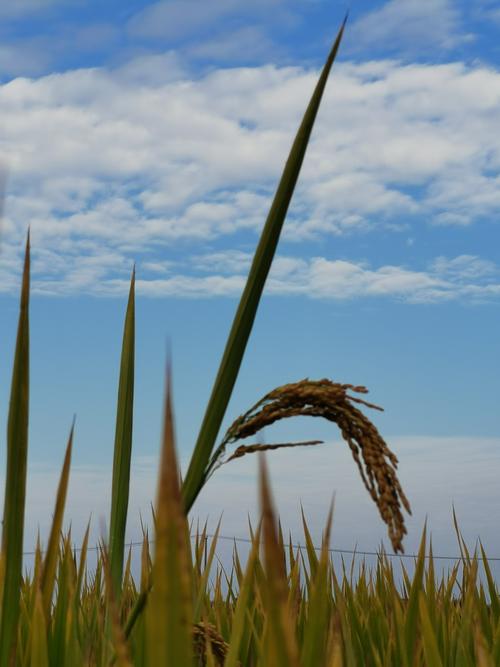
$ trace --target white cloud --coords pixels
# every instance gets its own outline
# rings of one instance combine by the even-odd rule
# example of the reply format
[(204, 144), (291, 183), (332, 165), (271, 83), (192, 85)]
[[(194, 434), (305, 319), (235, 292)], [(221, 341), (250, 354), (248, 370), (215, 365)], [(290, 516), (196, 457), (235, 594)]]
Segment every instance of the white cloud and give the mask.
[(172, 264), (171, 262), (162, 262), (141, 262), (141, 270), (147, 271), (155, 273), (168, 273)]
[[(308, 260), (298, 257), (277, 255), (273, 264), (266, 287), (266, 293), (272, 295), (299, 295), (317, 299), (340, 300), (387, 297), (413, 303), (434, 303), (462, 299), (477, 302), (484, 302), (500, 296), (500, 267), (474, 256), (464, 255), (453, 258), (438, 257), (423, 270), (412, 270), (402, 266), (388, 265), (372, 268), (365, 263), (314, 257)], [(183, 261), (160, 263), (147, 263), (139, 266), (136, 287), (139, 294), (152, 297), (174, 296), (179, 298), (229, 296), (239, 297), (243, 289), (252, 258), (250, 253), (238, 251), (220, 252), (192, 256)], [(85, 288), (94, 294), (111, 295), (124, 294), (128, 288), (130, 267), (122, 265), (120, 255), (110, 253), (106, 256), (88, 257), (75, 267), (61, 267), (56, 262), (46, 271), (56, 273), (64, 268), (67, 272), (67, 283), (61, 287), (51, 276), (49, 280), (35, 280), (34, 292), (69, 293)], [(124, 278), (101, 281), (103, 274), (113, 268), (122, 270)], [(35, 253), (35, 267), (45, 260), (48, 266), (52, 257), (41, 258)], [(156, 277), (149, 274), (162, 274), (166, 277)]]
[(391, 297), (417, 303), (430, 303), (462, 298), (466, 296), (478, 299), (487, 299), (500, 293), (500, 269), (492, 264), (473, 256), (461, 256), (453, 259), (439, 258), (425, 271), (410, 270), (404, 267), (388, 265), (373, 269), (366, 265), (340, 260), (330, 260), (320, 257), (314, 258), (308, 263), (290, 264), (288, 272), (270, 272), (269, 292), (274, 293), (305, 294), (314, 298), (321, 298), (342, 300), (364, 297)]
[(162, 294), (176, 297), (180, 296), (189, 298), (192, 297), (233, 296), (241, 293), (246, 282), (242, 276), (224, 276), (214, 275), (206, 277), (180, 276), (177, 275), (165, 280), (160, 280), (136, 281), (137, 289), (138, 293), (154, 297)]
[(224, 274), (229, 273), (247, 273), (250, 267), (253, 254), (237, 250), (230, 250), (223, 252), (210, 253), (203, 255), (193, 256), (190, 261), (197, 271), (208, 272), (216, 271)]
[(118, 79), (121, 82), (130, 85), (135, 85), (140, 89), (146, 88), (147, 89), (188, 78), (188, 72), (184, 67), (178, 55), (175, 51), (169, 51), (164, 53), (141, 55), (125, 63), (113, 72), (113, 77)]
[(473, 13), (473, 18), (488, 22), (494, 21), (495, 22), (500, 22), (500, 10), (498, 6), (497, 0), (480, 0), (473, 4), (475, 5), (471, 8)]
[(383, 51), (392, 50), (415, 53), (425, 57), (425, 51), (429, 46), (444, 49), (452, 48), (461, 42), (469, 40), (470, 36), (463, 33), (461, 14), (458, 4), (452, 0), (389, 0), (381, 6), (362, 16), (352, 27), (348, 35), (349, 47), (358, 50), (368, 48)]
[(148, 6), (130, 19), (128, 26), (129, 31), (134, 35), (164, 39), (172, 39), (177, 40), (187, 37), (200, 30), (205, 31), (218, 21), (229, 15), (251, 15), (263, 11), (268, 12), (272, 6), (280, 6), (284, 0), (254, 0), (251, 4), (237, 0), (212, 0), (208, 3), (201, 0), (163, 0)]
[(232, 63), (244, 61), (246, 63), (258, 60), (265, 61), (272, 54), (276, 54), (276, 47), (263, 28), (259, 26), (246, 26), (227, 32), (218, 33), (211, 39), (207, 39), (192, 45), (186, 50), (191, 57), (219, 61), (226, 61)]
[(178, 39), (197, 31), (208, 23), (212, 23), (229, 12), (234, 8), (234, 0), (217, 0), (207, 3), (196, 0), (168, 0), (153, 3), (131, 18), (128, 26), (131, 33), (139, 36)]
[[(434, 207), (445, 208), (453, 201), (461, 200), (457, 211), (446, 211), (438, 216), (436, 222), (440, 224), (467, 224), (471, 222), (471, 218), (466, 215), (472, 210), (478, 216), (486, 216), (491, 212), (500, 208), (500, 178), (497, 174), (489, 175), (459, 169), (456, 173), (451, 173), (447, 174), (429, 187), (429, 204)], [(498, 156), (494, 156), (493, 160), (498, 161)]]
[(329, 261), (323, 258), (315, 258), (311, 264), (310, 271), (310, 278), (311, 290), (314, 295), (329, 298), (346, 299), (358, 296), (376, 296), (397, 295), (409, 298), (413, 300), (433, 300), (437, 295), (446, 297), (446, 285), (439, 278), (431, 276), (424, 272), (410, 271), (398, 266), (384, 266), (374, 271), (353, 263), (339, 260), (335, 261)]
[[(83, 24), (79, 23), (65, 23), (61, 31), (59, 21), (53, 20), (49, 12), (38, 18), (45, 29), (38, 29), (31, 34), (25, 34), (14, 27), (5, 31), (0, 49), (0, 79), (9, 80), (19, 76), (34, 77), (60, 69), (66, 69), (68, 61), (73, 60), (76, 56), (95, 59), (112, 50), (118, 52), (123, 38), (120, 28), (112, 23), (99, 22)], [(30, 10), (21, 9), (21, 17)], [(51, 4), (68, 4), (64, 2)]]
[(43, 12), (59, 4), (74, 4), (74, 0), (15, 0), (15, 2), (5, 2), (0, 4), (0, 17), (9, 19), (10, 18), (17, 18), (29, 13), (38, 13)]
[[(116, 70), (86, 69), (32, 79), (18, 78), (0, 87), (0, 159), (10, 167), (4, 227), (4, 252), (2, 289), (13, 288), (12, 269), (21, 250), (27, 224), (32, 225), (35, 277), (39, 290), (115, 293), (126, 284), (133, 261), (157, 264), (170, 261), (169, 250), (182, 240), (191, 255), (207, 254), (206, 242), (229, 237), (232, 248), (246, 252), (237, 233), (255, 234), (262, 227), (278, 177), (317, 73), (295, 68), (261, 67), (217, 70), (198, 79), (190, 78), (175, 54), (140, 58)], [(328, 87), (283, 236), (288, 242), (370, 230), (381, 224), (387, 229), (427, 223), (465, 225), (500, 213), (500, 72), (481, 66), (470, 68), (458, 63), (438, 66), (408, 65), (387, 61), (338, 65)], [(321, 270), (335, 273), (339, 292), (390, 294), (457, 294), (439, 283), (443, 277), (409, 267), (375, 267), (376, 281), (353, 261), (343, 284), (340, 265), (325, 264)], [(150, 293), (170, 293), (172, 279), (185, 291), (227, 293), (241, 285), (241, 278), (204, 276), (204, 282), (181, 266), (175, 273), (142, 289)], [(280, 286), (276, 273), (269, 289), (295, 290), (293, 282)], [(319, 266), (313, 294), (324, 289)], [(306, 258), (312, 276), (312, 257)]]
[(469, 255), (462, 255), (452, 259), (443, 257), (439, 257), (433, 262), (432, 267), (434, 271), (441, 275), (447, 275), (461, 279), (474, 279), (486, 277), (498, 274), (498, 269), (493, 262), (485, 260)]
[(46, 71), (51, 62), (52, 58), (48, 51), (46, 44), (42, 44), (40, 40), (36, 39), (31, 39), (27, 40), (23, 40), (21, 44), (17, 42), (9, 42), (5, 39), (0, 48), (0, 74), (5, 76), (12, 77), (28, 75), (38, 75)]

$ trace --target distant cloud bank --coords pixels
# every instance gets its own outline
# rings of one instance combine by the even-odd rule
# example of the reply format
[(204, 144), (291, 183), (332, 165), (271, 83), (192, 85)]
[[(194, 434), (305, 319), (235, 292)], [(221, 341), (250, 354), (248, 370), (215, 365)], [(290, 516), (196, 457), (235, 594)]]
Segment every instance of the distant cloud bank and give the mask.
[[(412, 506), (412, 516), (405, 515), (409, 534), (405, 540), (406, 553), (417, 550), (425, 520), (432, 535), (434, 554), (459, 555), (452, 517), (452, 504), (456, 511), (462, 533), (472, 549), (479, 535), (489, 556), (500, 556), (500, 541), (494, 516), (500, 504), (500, 495), (497, 481), (500, 462), (500, 442), (498, 438), (407, 436), (386, 438), (399, 460), (398, 476)], [(382, 542), (390, 549), (385, 527), (373, 502), (364, 488), (345, 441), (333, 441), (313, 449), (276, 452), (267, 456), (276, 503), (286, 536), (290, 533), (295, 541), (303, 543), (300, 508), (302, 502), (314, 539), (319, 542), (330, 502), (335, 493), (335, 505), (332, 547), (375, 551)], [(248, 515), (255, 524), (259, 515), (257, 493), (257, 458), (251, 455), (221, 468), (208, 483), (193, 509), (192, 517), (203, 524), (207, 518), (212, 531), (222, 514), (222, 534), (248, 538)], [(110, 497), (111, 463), (108, 469), (103, 466), (74, 467), (71, 474), (65, 524), (71, 526), (76, 544), (81, 540), (88, 521), (92, 516), (92, 542), (97, 541), (107, 526)], [(35, 463), (29, 469), (25, 549), (31, 550), (39, 527), (42, 540), (46, 540), (50, 524), (59, 470)], [(141, 540), (141, 519), (151, 526), (151, 503), (155, 502), (157, 471), (157, 457), (143, 457), (132, 462), (131, 493), (127, 539), (132, 541)], [(484, 507), (490, 507), (492, 511), (485, 514)], [(230, 551), (230, 543), (222, 547)], [(187, 462), (183, 450), (184, 468)]]
[[(13, 292), (19, 281), (20, 255), (28, 223), (32, 228), (35, 292), (50, 294), (124, 294), (133, 260), (138, 262), (139, 288), (148, 295), (206, 296), (238, 293), (243, 282), (241, 271), (231, 269), (230, 249), (247, 253), (263, 223), (279, 174), (317, 73), (294, 67), (267, 66), (216, 70), (200, 78), (190, 78), (174, 53), (140, 58), (116, 69), (84, 69), (32, 79), (18, 78), (0, 86), (0, 158), (10, 171), (0, 270), (0, 291)], [(493, 225), (500, 212), (500, 73), (482, 65), (404, 65), (394, 60), (339, 64), (333, 73), (283, 235), (288, 249), (268, 288), (272, 293), (297, 293), (328, 298), (385, 295), (417, 302), (459, 297), (489, 299), (499, 295), (498, 271), (488, 258), (466, 255), (428, 258), (427, 266), (368, 264), (358, 258), (317, 255), (296, 259), (293, 244), (381, 230), (401, 235), (419, 226), (462, 227), (486, 221)], [(215, 243), (229, 263), (205, 267)], [(179, 261), (179, 252), (196, 246), (198, 265)], [(470, 270), (488, 264), (489, 272)], [(157, 275), (163, 261), (166, 275)]]

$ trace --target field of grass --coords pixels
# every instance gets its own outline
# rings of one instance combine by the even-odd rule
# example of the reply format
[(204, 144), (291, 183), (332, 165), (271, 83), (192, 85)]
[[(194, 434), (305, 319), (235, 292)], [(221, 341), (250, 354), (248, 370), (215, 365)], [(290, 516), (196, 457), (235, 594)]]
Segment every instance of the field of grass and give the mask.
[[(245, 564), (234, 547), (232, 569), (228, 572), (216, 563), (217, 533), (210, 541), (204, 529), (198, 530), (192, 543), (189, 536), (190, 527), (183, 509), (173, 439), (171, 408), (167, 398), (159, 494), (155, 514), (156, 539), (152, 555), (147, 533), (142, 546), (140, 579), (135, 582), (131, 574), (131, 550), (127, 556), (122, 584), (118, 592), (112, 584), (108, 550), (102, 543), (95, 571), (86, 572), (88, 533), (78, 554), (72, 550), (70, 534), (60, 540), (50, 574), (49, 555), (37, 548), (33, 573), (22, 580), (17, 633), (16, 665), (201, 665), (296, 666), (463, 665), (497, 666), (500, 660), (500, 605), (485, 553), (470, 555), (457, 529), (463, 559), (440, 579), (435, 575), (432, 549), (426, 548), (425, 529), (412, 578), (403, 567), (403, 586), (397, 586), (393, 567), (386, 554), (380, 552), (375, 569), (369, 570), (362, 560), (358, 569), (335, 571), (328, 551), (331, 513), (325, 527), (322, 552), (317, 553), (304, 520), (305, 547), (297, 548), (285, 541), (273, 507), (265, 464), (261, 461), (260, 488), (262, 523), (249, 533), (253, 543)], [(486, 575), (487, 589), (476, 583), (480, 567)]]
[[(494, 666), (500, 664), (500, 601), (485, 553), (470, 555), (455, 525), (463, 559), (444, 577), (436, 578), (431, 548), (427, 551), (425, 528), (413, 576), (403, 568), (403, 584), (398, 586), (390, 559), (382, 552), (373, 571), (362, 564), (359, 572), (334, 569), (329, 551), (332, 511), (325, 527), (321, 551), (316, 551), (304, 519), (304, 549), (286, 543), (274, 509), (263, 451), (286, 447), (315, 446), (318, 442), (239, 445), (231, 454), (227, 449), (278, 420), (301, 416), (321, 417), (336, 424), (350, 449), (366, 489), (377, 506), (395, 552), (402, 552), (406, 530), (403, 512), (411, 509), (397, 476), (397, 459), (361, 408), (378, 408), (359, 397), (366, 388), (327, 380), (303, 380), (274, 389), (236, 420), (219, 442), (219, 432), (239, 370), (324, 89), (342, 37), (342, 26), (299, 128), (258, 245), (185, 478), (181, 483), (176, 458), (171, 373), (167, 367), (163, 438), (152, 539), (145, 530), (139, 579), (132, 579), (130, 554), (125, 550), (133, 424), (135, 343), (135, 275), (133, 271), (125, 320), (118, 392), (109, 537), (100, 544), (96, 569), (87, 568), (88, 534), (78, 552), (73, 551), (70, 534), (61, 534), (70, 472), (74, 424), (70, 432), (55, 502), (52, 527), (46, 544), (37, 546), (33, 570), (23, 575), (23, 551), (29, 416), (29, 347), (30, 243), (28, 234), (22, 284), (19, 323), (13, 367), (7, 433), (7, 461), (0, 564), (0, 666), (121, 665), (186, 667), (199, 664), (254, 667), (389, 666)], [(261, 458), (259, 482), (262, 518), (258, 526), (250, 527), (251, 551), (244, 563), (235, 549), (229, 572), (216, 563), (217, 534), (210, 540), (202, 528), (192, 541), (188, 513), (202, 488), (222, 464), (257, 452)], [(482, 568), (487, 587), (478, 582), (478, 569)]]

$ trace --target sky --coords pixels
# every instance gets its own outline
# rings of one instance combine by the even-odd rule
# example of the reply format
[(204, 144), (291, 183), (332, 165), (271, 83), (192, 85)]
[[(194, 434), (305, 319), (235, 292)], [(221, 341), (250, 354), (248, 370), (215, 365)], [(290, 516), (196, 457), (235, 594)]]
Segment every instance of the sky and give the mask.
[[(500, 45), (500, 10), (493, 0), (409, 0), (330, 2), (323, 0), (181, 0), (146, 1), (21, 0), (0, 5), (0, 161), (6, 192), (0, 240), (0, 442), (5, 459), (5, 435), (24, 243), (29, 225), (32, 243), (30, 442), (26, 546), (33, 545), (38, 525), (46, 534), (68, 430), (76, 413), (75, 450), (67, 513), (77, 540), (91, 515), (97, 532), (108, 512), (120, 346), (128, 288), (134, 262), (137, 270), (137, 338), (135, 420), (129, 539), (140, 537), (139, 513), (146, 517), (154, 499), (161, 424), (167, 339), (171, 342), (178, 451), (185, 471), (262, 226), (292, 141), (322, 65), (346, 11), (350, 12), (344, 41), (330, 77), (224, 426), (276, 386), (308, 377), (364, 385), (384, 412), (368, 414), (400, 460), (399, 476), (412, 506), (406, 550), (416, 550), (426, 516), (436, 553), (458, 554), (451, 516), (454, 504), (464, 535), (473, 543), (480, 535), (490, 556), (500, 556), (500, 539), (493, 509), (500, 504), (497, 476), (500, 462), (498, 343), (500, 288)], [(323, 448), (277, 452), (268, 456), (279, 513), (299, 541), (301, 501), (318, 540), (331, 498), (335, 492), (334, 547), (373, 550), (389, 540), (335, 425), (300, 418), (271, 428), (263, 436), (267, 442), (323, 438)], [(212, 526), (224, 510), (223, 533), (247, 536), (247, 513), (256, 517), (256, 459), (249, 457), (218, 470), (195, 506), (192, 517), (209, 517)]]

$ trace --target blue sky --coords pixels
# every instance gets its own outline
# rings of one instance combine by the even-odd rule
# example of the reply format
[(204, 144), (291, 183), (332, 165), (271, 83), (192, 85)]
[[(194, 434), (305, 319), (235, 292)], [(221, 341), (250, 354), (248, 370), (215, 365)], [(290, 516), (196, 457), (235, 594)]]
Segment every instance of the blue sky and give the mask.
[[(133, 263), (137, 263), (137, 373), (134, 457), (138, 480), (132, 501), (130, 536), (136, 536), (138, 511), (152, 500), (160, 429), (166, 339), (172, 340), (178, 441), (183, 462), (189, 458), (256, 242), (292, 139), (325, 56), (348, 5), (317, 0), (182, 0), (148, 3), (21, 0), (0, 7), (0, 161), (7, 176), (0, 256), (0, 427), (4, 438), (24, 238), (31, 225), (33, 257), (30, 463), (33, 478), (27, 531), (43, 523), (53, 484), (73, 414), (78, 415), (70, 512), (79, 531), (86, 515), (105, 516), (112, 451), (119, 352), (128, 284)], [(500, 11), (494, 1), (392, 0), (385, 2), (352, 2), (345, 40), (330, 80), (227, 417), (226, 425), (273, 387), (308, 376), (365, 385), (385, 413), (370, 415), (400, 459), (400, 474), (415, 512), (407, 545), (416, 546), (425, 515), (442, 539), (441, 548), (454, 551), (450, 507), (454, 501), (473, 540), (481, 527), (491, 551), (500, 554), (500, 540), (484, 517), (500, 500), (492, 474), (500, 447), (498, 409), (498, 334), (500, 290), (499, 214), (500, 210)], [(276, 492), (291, 526), (298, 525), (298, 498), (309, 506), (318, 532), (330, 497), (336, 488), (340, 546), (376, 547), (385, 532), (348, 458), (348, 451), (330, 425), (302, 419), (266, 433), (266, 439), (322, 437), (328, 453), (293, 452), (274, 454)], [(215, 517), (225, 506), (228, 529), (235, 531), (255, 505), (254, 460), (220, 473), (197, 512)], [(331, 465), (331, 474), (315, 485), (314, 473)], [(77, 491), (88, 488), (90, 474), (96, 486), (89, 499)], [(427, 458), (434, 472), (423, 475)], [(344, 482), (351, 467), (352, 489)]]

